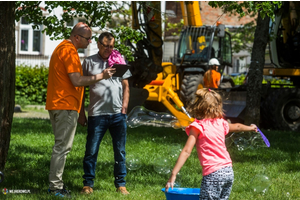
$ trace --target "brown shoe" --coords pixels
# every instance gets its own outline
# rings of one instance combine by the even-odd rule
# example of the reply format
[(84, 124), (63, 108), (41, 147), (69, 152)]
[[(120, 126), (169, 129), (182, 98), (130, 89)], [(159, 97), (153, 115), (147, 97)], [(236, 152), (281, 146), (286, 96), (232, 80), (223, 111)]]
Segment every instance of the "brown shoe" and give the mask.
[(126, 187), (120, 187), (118, 188), (117, 188), (116, 192), (120, 192), (120, 193), (125, 195), (130, 194), (126, 189)]
[(81, 192), (81, 194), (92, 194), (93, 192), (93, 191), (92, 187), (88, 186), (84, 186)]

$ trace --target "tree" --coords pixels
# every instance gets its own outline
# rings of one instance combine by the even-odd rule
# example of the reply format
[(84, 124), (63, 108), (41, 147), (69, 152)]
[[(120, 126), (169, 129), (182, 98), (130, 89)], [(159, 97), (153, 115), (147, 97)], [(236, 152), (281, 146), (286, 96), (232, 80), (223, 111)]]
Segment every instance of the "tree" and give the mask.
[(0, 30), (1, 34), (0, 43), (0, 103), (0, 170), (3, 170), (7, 159), (7, 155), (9, 147), (10, 139), (10, 135), (14, 108), (15, 104), (14, 100), (15, 82), (15, 23), (15, 2), (11, 1), (0, 1)]
[(280, 7), (282, 2), (274, 1), (252, 1), (236, 2), (212, 1), (208, 4), (213, 7), (218, 7), (222, 8), (224, 12), (234, 14), (238, 14), (242, 17), (246, 15), (257, 14), (256, 26), (252, 51), (251, 57), (251, 61), (248, 75), (248, 79), (247, 96), (246, 105), (245, 124), (256, 123), (254, 124), (259, 124), (260, 116), (260, 104), (262, 85), (263, 73), (263, 69), (265, 61), (265, 52), (266, 46), (269, 40), (269, 26), (270, 17), (273, 21), (275, 17), (274, 11), (276, 6)]
[[(49, 1), (45, 2), (45, 6), (42, 8), (42, 1), (30, 1), (16, 2), (0, 1), (0, 29), (1, 33), (0, 44), (0, 99), (0, 170), (4, 169), (7, 158), (9, 148), (11, 128), (13, 119), (13, 115), (15, 103), (14, 99), (15, 95), (15, 20), (18, 21), (22, 16), (30, 23), (34, 23), (33, 28), (39, 28), (39, 25), (43, 24), (45, 28), (41, 30), (51, 37), (51, 39), (57, 39), (68, 38), (72, 28), (66, 28), (66, 23), (71, 21), (75, 17), (84, 18), (87, 24), (91, 27), (97, 27), (101, 30), (105, 30), (106, 25), (112, 22), (112, 13), (115, 12), (126, 15), (126, 11), (128, 14), (128, 9), (124, 8), (124, 4), (110, 1), (106, 2), (102, 1), (93, 1), (85, 2), (81, 1), (77, 2), (69, 1)], [(130, 47), (126, 46), (126, 41), (130, 40), (133, 44), (142, 39), (143, 34), (135, 30), (133, 30), (128, 26), (116, 26), (114, 30), (110, 30), (116, 37), (116, 42), (115, 47), (130, 61), (134, 59)], [(65, 11), (61, 19), (58, 19), (56, 15), (52, 15), (54, 10), (60, 7)], [(43, 10), (49, 14), (43, 16)]]
[[(116, 40), (115, 47), (117, 49), (125, 56), (128, 61), (134, 60), (130, 47), (126, 45), (126, 40), (135, 43), (143, 38), (143, 34), (138, 31), (131, 29), (128, 24), (116, 26), (112, 17), (112, 13), (117, 13), (116, 18), (123, 14), (124, 21), (128, 23), (128, 19), (124, 19), (128, 16), (129, 11), (125, 6), (129, 7), (129, 5), (124, 2), (104, 1), (87, 1), (89, 2), (81, 1), (46, 1), (43, 10), (41, 4), (41, 1), (23, 1), (15, 3), (17, 8), (16, 12), (16, 21), (19, 21), (22, 16), (30, 23), (34, 23), (33, 28), (38, 29), (40, 24), (44, 25), (42, 32), (50, 36), (51, 40), (65, 39), (69, 37), (72, 28), (66, 27), (66, 24), (74, 18), (80, 18), (84, 19), (86, 24), (89, 26), (99, 30), (107, 30), (107, 27), (112, 27), (114, 24), (114, 29), (109, 29), (115, 36)], [(60, 19), (55, 15), (51, 14), (55, 9), (61, 7), (64, 11), (64, 12)], [(43, 15), (43, 11), (50, 13), (47, 15)], [(97, 38), (94, 34), (93, 39)]]

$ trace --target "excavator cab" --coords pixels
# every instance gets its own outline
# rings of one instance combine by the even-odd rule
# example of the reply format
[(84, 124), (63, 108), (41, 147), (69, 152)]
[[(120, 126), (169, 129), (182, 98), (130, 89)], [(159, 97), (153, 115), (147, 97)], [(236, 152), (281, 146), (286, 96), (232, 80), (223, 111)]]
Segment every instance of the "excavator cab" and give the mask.
[[(204, 73), (209, 69), (208, 63), (211, 58), (216, 58), (220, 61), (219, 71), (222, 75), (224, 71), (225, 66), (231, 66), (232, 59), (231, 46), (231, 37), (229, 33), (225, 32), (225, 26), (221, 24), (217, 26), (188, 26), (183, 29), (180, 36), (178, 49), (177, 56), (177, 71), (179, 75), (180, 94), (180, 98), (186, 106), (188, 103), (194, 99), (196, 90), (203, 87), (203, 79)], [(186, 54), (187, 51), (193, 52), (190, 54)]]
[(181, 31), (181, 36), (179, 42), (177, 57), (177, 62), (181, 62), (183, 56), (187, 50), (191, 50), (192, 54), (184, 57), (184, 63), (187, 63), (195, 65), (201, 64), (205, 65), (211, 58), (215, 58), (219, 59), (221, 63), (227, 65), (231, 65), (231, 38), (230, 34), (224, 31), (224, 28), (205, 26), (199, 27), (187, 27)]

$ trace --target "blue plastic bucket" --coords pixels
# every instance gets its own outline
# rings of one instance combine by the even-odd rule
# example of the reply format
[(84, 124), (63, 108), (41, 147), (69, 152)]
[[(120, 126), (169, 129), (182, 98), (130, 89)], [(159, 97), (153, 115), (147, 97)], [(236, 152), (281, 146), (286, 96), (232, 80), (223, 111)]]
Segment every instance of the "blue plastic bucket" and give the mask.
[(165, 193), (166, 199), (167, 200), (199, 200), (200, 190), (200, 188), (172, 188), (174, 189), (169, 188), (168, 192), (165, 192), (165, 188), (164, 188), (161, 190)]

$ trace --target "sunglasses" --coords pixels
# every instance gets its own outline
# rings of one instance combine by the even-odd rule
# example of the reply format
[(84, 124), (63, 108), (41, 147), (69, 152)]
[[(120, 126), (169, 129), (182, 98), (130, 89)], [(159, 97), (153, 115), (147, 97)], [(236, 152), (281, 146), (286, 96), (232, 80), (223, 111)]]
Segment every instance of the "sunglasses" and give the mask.
[(92, 38), (87, 38), (81, 35), (77, 34), (79, 36), (87, 40), (88, 42), (91, 41)]
[(105, 49), (109, 49), (107, 48), (112, 49), (115, 47), (113, 46), (105, 45), (100, 41), (99, 42)]

